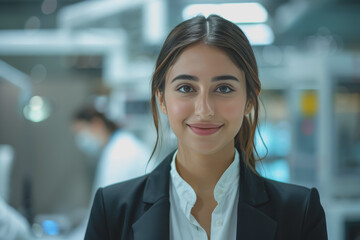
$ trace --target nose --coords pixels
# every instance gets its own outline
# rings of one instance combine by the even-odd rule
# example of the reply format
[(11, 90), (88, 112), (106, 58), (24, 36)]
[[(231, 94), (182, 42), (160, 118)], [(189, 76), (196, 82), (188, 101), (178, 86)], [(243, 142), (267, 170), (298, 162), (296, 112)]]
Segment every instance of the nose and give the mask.
[(198, 94), (198, 96), (196, 96), (195, 107), (195, 115), (201, 119), (207, 120), (205, 119), (211, 119), (214, 115), (215, 113), (214, 108), (211, 97), (208, 92), (203, 91)]

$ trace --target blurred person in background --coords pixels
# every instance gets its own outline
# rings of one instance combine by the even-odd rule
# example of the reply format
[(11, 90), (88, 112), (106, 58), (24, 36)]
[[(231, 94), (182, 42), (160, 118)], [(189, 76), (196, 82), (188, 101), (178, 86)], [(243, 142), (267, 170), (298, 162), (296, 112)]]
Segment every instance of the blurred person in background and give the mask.
[[(92, 187), (92, 197), (94, 196), (96, 189), (118, 182), (120, 182), (143, 175), (150, 170), (151, 167), (147, 165), (151, 153), (149, 148), (135, 136), (133, 134), (118, 126), (103, 113), (99, 111), (93, 106), (86, 106), (77, 111), (73, 118), (73, 130), (75, 134), (75, 141), (79, 149), (85, 153), (90, 161), (89, 165), (94, 165), (93, 159), (98, 158), (98, 161), (95, 160), (95, 172), (94, 181)], [(84, 222), (68, 236), (69, 239), (83, 239), (87, 222)]]
[(93, 107), (84, 107), (75, 114), (73, 127), (77, 146), (86, 154), (89, 159), (93, 158), (97, 156), (99, 157), (95, 172), (95, 177), (93, 185), (93, 193), (100, 187), (123, 181), (143, 175), (146, 171), (146, 167), (150, 156), (150, 151), (147, 146), (131, 133), (118, 126), (112, 121), (105, 116), (105, 114), (100, 112)]
[(26, 219), (18, 212), (4, 201), (0, 195), (0, 240), (25, 240), (32, 239), (31, 236), (30, 226)]

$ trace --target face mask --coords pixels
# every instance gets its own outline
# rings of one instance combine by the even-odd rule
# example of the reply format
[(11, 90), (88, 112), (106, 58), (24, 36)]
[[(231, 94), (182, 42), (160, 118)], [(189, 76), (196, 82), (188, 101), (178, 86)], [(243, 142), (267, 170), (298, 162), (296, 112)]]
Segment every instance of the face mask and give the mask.
[(102, 146), (99, 140), (95, 137), (88, 131), (83, 130), (76, 134), (75, 139), (76, 144), (78, 148), (84, 152), (87, 156), (93, 158), (99, 155), (101, 151), (102, 147)]

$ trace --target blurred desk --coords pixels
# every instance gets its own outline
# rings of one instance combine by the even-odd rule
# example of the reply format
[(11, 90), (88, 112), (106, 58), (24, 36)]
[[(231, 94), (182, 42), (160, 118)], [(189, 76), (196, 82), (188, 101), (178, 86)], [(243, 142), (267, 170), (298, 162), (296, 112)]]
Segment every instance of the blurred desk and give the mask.
[[(35, 216), (34, 221), (32, 225), (32, 232), (34, 237), (33, 240), (62, 240), (64, 239), (69, 240), (80, 240), (84, 238), (84, 234), (86, 229), (86, 225), (81, 228), (79, 233), (76, 232), (77, 229), (82, 226), (83, 220), (84, 216), (83, 216), (85, 212), (79, 209), (74, 211), (79, 213), (70, 215), (64, 214), (43, 214)], [(78, 234), (74, 234), (74, 230), (76, 233)]]

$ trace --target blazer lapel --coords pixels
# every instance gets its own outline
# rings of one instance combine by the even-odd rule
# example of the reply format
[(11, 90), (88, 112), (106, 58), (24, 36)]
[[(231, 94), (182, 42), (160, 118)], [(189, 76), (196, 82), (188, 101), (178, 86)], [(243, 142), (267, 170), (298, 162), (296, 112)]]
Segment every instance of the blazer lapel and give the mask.
[(132, 225), (134, 240), (141, 240), (145, 239), (152, 240), (169, 240), (169, 232), (170, 224), (169, 226), (170, 213), (169, 190), (170, 163), (172, 159), (173, 152), (150, 174), (146, 183), (143, 197), (143, 201), (146, 207), (145, 207), (143, 215)]
[(262, 205), (268, 202), (269, 198), (265, 188), (263, 180), (249, 169), (243, 161), (243, 156), (241, 152), (240, 163), (240, 171), (239, 198), (237, 224), (237, 240), (249, 240), (247, 239), (256, 240), (274, 240), (277, 227), (277, 222), (258, 209), (257, 206)]
[(237, 240), (273, 240), (275, 236), (277, 225), (277, 223), (269, 217), (257, 209), (247, 204), (241, 203), (238, 206), (238, 214)]
[(156, 240), (160, 239), (169, 240), (169, 209), (170, 205), (169, 203), (169, 199), (163, 198), (156, 203), (148, 209), (140, 219), (133, 224), (132, 228), (133, 230), (134, 240), (142, 240), (146, 239), (151, 240)]

